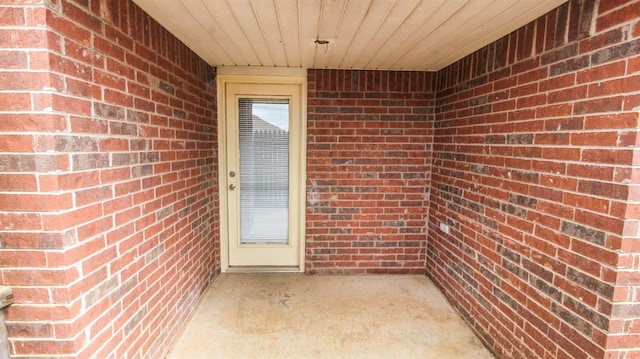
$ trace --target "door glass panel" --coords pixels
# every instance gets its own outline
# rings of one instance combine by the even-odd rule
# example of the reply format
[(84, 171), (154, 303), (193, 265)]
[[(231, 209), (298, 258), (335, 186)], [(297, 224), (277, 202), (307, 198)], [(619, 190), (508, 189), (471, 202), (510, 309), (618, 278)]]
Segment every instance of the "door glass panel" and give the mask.
[(242, 244), (288, 244), (289, 162), (289, 101), (285, 99), (273, 99), (239, 98), (240, 177), (240, 218), (241, 236), (240, 240)]

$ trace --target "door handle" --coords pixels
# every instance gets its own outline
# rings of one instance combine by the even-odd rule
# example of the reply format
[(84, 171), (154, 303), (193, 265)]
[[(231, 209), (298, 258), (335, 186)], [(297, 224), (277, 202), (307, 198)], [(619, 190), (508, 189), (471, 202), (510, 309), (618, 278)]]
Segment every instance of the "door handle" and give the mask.
[(236, 185), (234, 184), (230, 184), (229, 187), (230, 190), (234, 190), (236, 187)]

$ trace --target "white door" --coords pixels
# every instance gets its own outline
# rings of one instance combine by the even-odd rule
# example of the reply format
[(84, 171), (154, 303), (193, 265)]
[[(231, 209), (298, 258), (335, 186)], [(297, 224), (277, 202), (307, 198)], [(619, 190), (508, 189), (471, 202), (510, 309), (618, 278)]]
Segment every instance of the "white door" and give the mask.
[(243, 269), (250, 268), (299, 270), (301, 262), (302, 220), (304, 193), (303, 169), (301, 163), (303, 136), (301, 89), (300, 84), (225, 83), (225, 135), (226, 149), (220, 158), (226, 161), (224, 168), (226, 172), (222, 193), (226, 196), (228, 265), (229, 269)]

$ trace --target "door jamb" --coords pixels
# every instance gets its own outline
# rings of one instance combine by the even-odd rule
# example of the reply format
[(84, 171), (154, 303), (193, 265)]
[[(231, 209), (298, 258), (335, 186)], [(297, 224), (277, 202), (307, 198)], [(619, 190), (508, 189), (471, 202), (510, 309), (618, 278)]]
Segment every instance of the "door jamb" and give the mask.
[[(299, 239), (299, 269), (287, 271), (304, 272), (305, 268), (306, 190), (306, 172), (307, 98), (307, 70), (296, 68), (260, 68), (238, 67), (219, 67), (216, 74), (217, 88), (217, 114), (218, 166), (219, 228), (221, 272), (230, 271), (229, 258), (228, 218), (227, 213), (228, 203), (226, 193), (228, 183), (226, 157), (226, 85), (230, 83), (261, 84), (287, 84), (300, 86), (301, 111), (300, 115), (301, 125), (300, 137), (296, 139), (301, 153), (299, 164), (300, 168), (299, 200), (297, 204), (300, 224), (298, 233)], [(255, 271), (264, 272), (270, 270), (256, 266)], [(273, 271), (282, 271), (277, 268), (273, 268)]]

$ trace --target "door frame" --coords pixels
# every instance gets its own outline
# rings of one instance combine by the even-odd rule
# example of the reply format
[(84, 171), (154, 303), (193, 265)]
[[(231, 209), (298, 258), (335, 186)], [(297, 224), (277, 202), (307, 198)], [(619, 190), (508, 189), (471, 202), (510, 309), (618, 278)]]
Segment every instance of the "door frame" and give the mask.
[[(305, 268), (306, 188), (307, 102), (307, 70), (298, 68), (219, 67), (216, 74), (217, 88), (217, 97), (218, 183), (220, 231), (219, 235), (220, 247), (221, 272), (232, 272), (236, 271), (249, 272), (282, 271), (297, 272), (304, 272)], [(289, 210), (298, 214), (299, 223), (297, 231), (299, 251), (299, 263), (298, 268), (286, 267), (229, 267), (229, 220), (227, 211), (228, 205), (228, 170), (226, 160), (227, 156), (226, 101), (226, 94), (227, 84), (238, 84), (271, 84), (298, 85), (300, 89), (300, 135), (296, 138), (292, 138), (300, 152), (297, 163), (293, 164), (299, 168), (300, 176), (296, 179), (291, 178), (290, 181), (296, 181), (298, 192), (292, 206)]]

